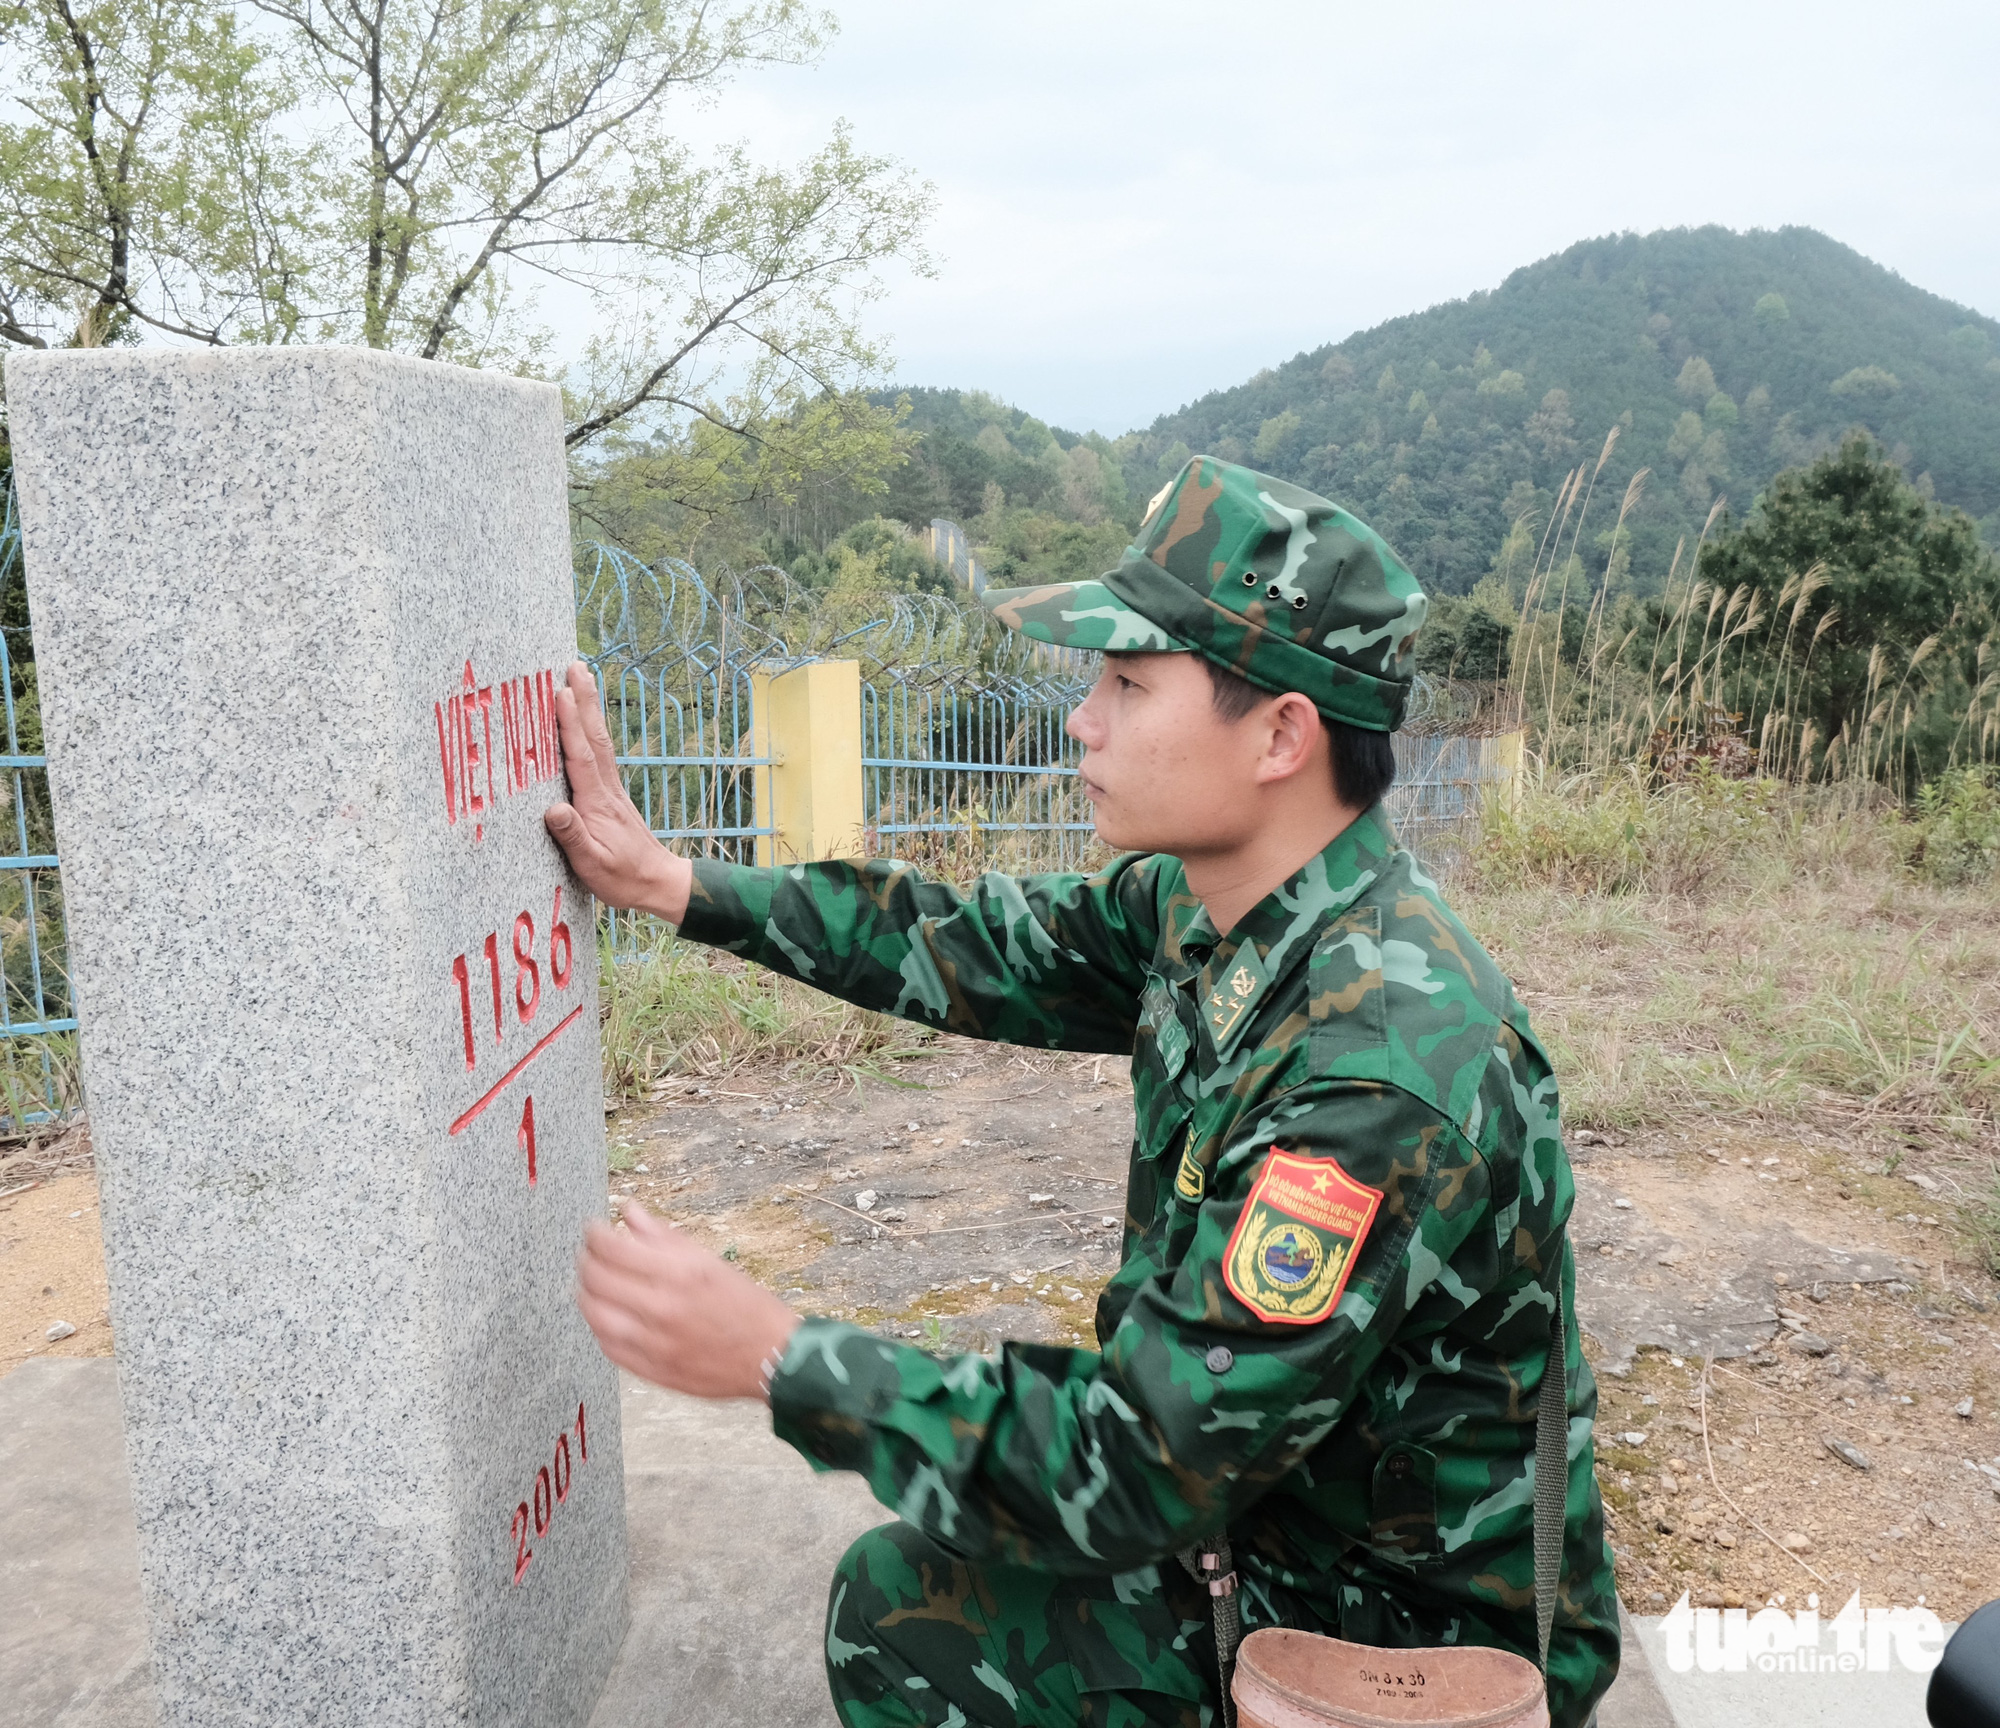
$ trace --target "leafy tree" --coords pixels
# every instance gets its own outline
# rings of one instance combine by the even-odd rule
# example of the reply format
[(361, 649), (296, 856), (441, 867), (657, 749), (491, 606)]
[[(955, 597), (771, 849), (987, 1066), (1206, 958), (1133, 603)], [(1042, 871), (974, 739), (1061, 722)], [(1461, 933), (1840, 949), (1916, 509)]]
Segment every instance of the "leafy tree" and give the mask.
[[(1286, 454), (1302, 423), (1299, 414), (1288, 410), (1263, 422), (1254, 441), (1252, 454), (1261, 462), (1271, 462)], [(1413, 394), (1406, 411), (1411, 414), (1428, 413), (1428, 404), (1420, 390)]]
[(851, 525), (822, 552), (806, 549), (795, 551), (787, 563), (792, 575), (805, 586), (857, 598), (877, 597), (895, 593), (950, 593), (957, 587), (951, 570), (938, 564), (904, 525), (882, 518), (873, 518)]
[(1892, 373), (1880, 367), (1871, 365), (1853, 368), (1829, 385), (1829, 392), (1838, 397), (1875, 396), (1889, 396), (1901, 389), (1901, 381)]
[(297, 328), (304, 279), (317, 246), (308, 221), (310, 152), (286, 141), (278, 122), (296, 99), (286, 68), (238, 29), (234, 11), (207, 0), (0, 0), (0, 40), (8, 44), (0, 88), (15, 114), (0, 124), (0, 338), (13, 345), (124, 342), (159, 335), (207, 343), (286, 340)]
[(1510, 665), (1510, 647), (1517, 622), (1512, 614), (1479, 598), (1442, 596), (1434, 600), (1419, 637), (1416, 652), (1419, 671), (1436, 676), (1475, 681), (1495, 681), (1506, 678)]
[(1575, 429), (1568, 392), (1560, 387), (1553, 387), (1545, 393), (1537, 410), (1523, 427), (1527, 437), (1546, 459), (1558, 459), (1573, 454), (1576, 446), (1572, 435)]
[(1684, 365), (1676, 381), (1676, 388), (1683, 397), (1699, 402), (1704, 401), (1717, 391), (1715, 375), (1708, 361), (1700, 356), (1691, 356)]
[(740, 566), (766, 560), (771, 545), (821, 547), (845, 526), (880, 512), (897, 466), (905, 462), (916, 438), (902, 423), (904, 408), (845, 392), (808, 401), (772, 418), (725, 426), (701, 417), (646, 439), (614, 431), (599, 458), (573, 472), (572, 499), (579, 530), (590, 538), (610, 541), (650, 562), (671, 555), (704, 566), (717, 561)]
[(756, 446), (789, 423), (792, 447), (771, 469), (810, 467), (809, 406), (879, 375), (884, 357), (857, 317), (879, 262), (896, 255), (926, 267), (917, 241), (931, 195), (887, 161), (858, 151), (844, 127), (800, 165), (757, 164), (739, 147), (702, 156), (676, 135), (675, 120), (741, 71), (815, 57), (833, 22), (794, 0), (527, 0), (492, 8), (448, 0), (255, 0), (255, 31), (221, 0), (0, 0), (0, 27), (12, 49), (4, 86), (18, 115), (0, 127), (0, 336), (23, 346), (164, 336), (210, 343), (344, 341), (548, 376), (557, 370), (553, 334), (533, 295), (543, 282), (590, 307), (598, 330), (566, 377), (572, 449), (632, 427), (678, 431), (688, 460), (658, 483), (688, 491), (718, 465), (712, 439), (686, 432), (697, 423)]
[(975, 519), (979, 553), (994, 585), (1024, 585), (1035, 582), (1080, 580), (1095, 577), (1116, 565), (1127, 543), (1125, 527), (1114, 522), (1089, 525), (1068, 521), (1047, 512), (1012, 511), (998, 518)]
[[(1928, 501), (1872, 439), (1856, 434), (1808, 467), (1779, 475), (1741, 527), (1725, 523), (1704, 556), (1700, 574), (1719, 594), (1754, 596), (1763, 619), (1761, 663), (1773, 673), (1781, 659), (1799, 670), (1790, 692), (1765, 685), (1756, 698), (1758, 707), (1785, 700), (1812, 723), (1821, 742), (1856, 736), (1869, 724), (1895, 727), (1910, 766), (1926, 776), (1943, 768), (1953, 755), (1978, 754), (1979, 738), (1964, 736), (1965, 718), (1980, 711), (1973, 695), (1986, 677), (2000, 613), (2000, 567), (1965, 513)], [(1773, 641), (1788, 632), (1793, 644), (1789, 657), (1767, 651)]]

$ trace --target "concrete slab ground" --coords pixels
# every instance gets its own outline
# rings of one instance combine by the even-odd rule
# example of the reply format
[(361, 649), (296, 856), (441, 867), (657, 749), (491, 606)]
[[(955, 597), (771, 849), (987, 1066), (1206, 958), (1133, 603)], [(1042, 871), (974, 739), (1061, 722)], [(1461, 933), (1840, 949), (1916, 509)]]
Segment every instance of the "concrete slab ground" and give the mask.
[(666, 1728), (675, 1724), (755, 1724), (763, 1728), (836, 1728), (823, 1676), (823, 1619), (832, 1569), (855, 1536), (891, 1518), (855, 1475), (817, 1475), (798, 1454), (771, 1436), (768, 1413), (760, 1405), (689, 1400), (626, 1378), (623, 1405), (631, 1575), (631, 1627), (590, 1728)]
[[(1744, 1728), (1748, 1725), (1770, 1725), (1774, 1728), (1922, 1728), (1928, 1719), (1924, 1703), (1930, 1676), (1897, 1667), (1886, 1673), (1729, 1673), (1674, 1672), (1667, 1657), (1661, 1616), (1636, 1621), (1634, 1630), (1674, 1728)], [(1823, 1651), (1831, 1655), (1834, 1643), (1830, 1634), (1822, 1638)]]
[[(680, 1399), (626, 1379), (623, 1392), (631, 1573), (631, 1627), (591, 1728), (673, 1728), (694, 1723), (762, 1728), (834, 1728), (822, 1678), (821, 1629), (827, 1577), (852, 1537), (888, 1517), (852, 1476), (818, 1476), (771, 1435), (759, 1409)], [(0, 1604), (0, 1714), (20, 1728), (154, 1728), (157, 1721), (138, 1589), (136, 1544), (112, 1361), (42, 1359), (0, 1380)], [(1599, 1714), (1599, 1728), (1863, 1728), (1922, 1722), (1922, 1676), (1866, 1677), (1903, 1682), (1851, 1710), (1834, 1695), (1856, 1677), (1792, 1679), (1789, 1687), (1750, 1687), (1743, 1676), (1670, 1675), (1656, 1623), (1627, 1621), (1624, 1669)]]
[(19, 1723), (64, 1728), (149, 1728), (157, 1720), (139, 1589), (137, 1543), (113, 1361), (99, 1358), (34, 1360), (0, 1381), (0, 1523), (0, 1694)]

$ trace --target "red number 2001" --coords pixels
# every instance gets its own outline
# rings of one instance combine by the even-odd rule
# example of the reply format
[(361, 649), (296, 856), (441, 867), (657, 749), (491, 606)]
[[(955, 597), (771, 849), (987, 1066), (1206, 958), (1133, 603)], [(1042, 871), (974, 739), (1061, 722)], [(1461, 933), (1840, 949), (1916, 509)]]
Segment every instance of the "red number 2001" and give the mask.
[[(558, 1435), (552, 1464), (538, 1468), (530, 1500), (519, 1502), (510, 1520), (510, 1536), (515, 1543), (514, 1582), (518, 1586), (535, 1554), (527, 1539), (531, 1532), (537, 1540), (547, 1535), (556, 1507), (566, 1503), (571, 1491), (572, 1469), (569, 1440), (571, 1428)], [(580, 1402), (573, 1427), (580, 1461), (588, 1462), (588, 1451), (584, 1404)]]

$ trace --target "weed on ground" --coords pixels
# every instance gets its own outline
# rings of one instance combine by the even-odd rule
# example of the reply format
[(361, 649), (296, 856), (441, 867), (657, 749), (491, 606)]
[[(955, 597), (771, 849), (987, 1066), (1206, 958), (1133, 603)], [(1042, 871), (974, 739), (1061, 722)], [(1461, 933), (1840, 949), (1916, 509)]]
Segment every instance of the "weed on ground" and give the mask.
[(1961, 1152), (1992, 1151), (2000, 1096), (2000, 898), (1989, 879), (1936, 886), (1909, 868), (1906, 823), (1893, 809), (1861, 807), (1846, 797), (1713, 781), (1648, 793), (1622, 774), (1605, 783), (1532, 781), (1515, 807), (1501, 812), (1451, 892), (1461, 914), (1512, 977), (1555, 1059), (1570, 1125), (1633, 1127), (1691, 1113), (1763, 1119), (1811, 1117), (1846, 1127), (1913, 1136)]
[(678, 941), (664, 925), (645, 932), (636, 955), (614, 958), (608, 944), (602, 949), (600, 1008), (606, 1096), (617, 1103), (641, 1099), (678, 1077), (716, 1078), (749, 1063), (774, 1067), (788, 1077), (834, 1080), (888, 1077), (896, 1063), (921, 1053), (935, 1040), (927, 1029), (851, 1006), (789, 979), (721, 952)]

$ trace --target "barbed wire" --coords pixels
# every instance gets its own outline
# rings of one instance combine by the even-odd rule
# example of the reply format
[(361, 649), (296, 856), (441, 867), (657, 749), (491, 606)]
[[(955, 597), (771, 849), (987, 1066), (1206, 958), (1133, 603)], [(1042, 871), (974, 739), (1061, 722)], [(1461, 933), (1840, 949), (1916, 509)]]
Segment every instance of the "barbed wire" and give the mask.
[(856, 596), (809, 589), (772, 564), (738, 573), (724, 565), (705, 575), (678, 558), (650, 566), (619, 547), (591, 541), (579, 548), (575, 571), (579, 641), (584, 657), (599, 673), (635, 671), (668, 682), (755, 670), (775, 673), (836, 654), (860, 661), (867, 681), (927, 688), (956, 688), (1045, 701), (1079, 702), (1095, 677), (1099, 656), (1032, 642), (1009, 630), (969, 597), (900, 592)]
[[(998, 696), (1005, 700), (1073, 705), (1082, 700), (1098, 673), (1101, 655), (1031, 641), (1006, 627), (971, 596), (902, 591), (855, 596), (808, 588), (776, 565), (758, 565), (740, 573), (723, 564), (705, 575), (683, 560), (667, 558), (652, 566), (617, 546), (592, 541), (579, 547), (576, 572), (578, 630), (584, 656), (599, 672), (638, 673), (664, 686), (756, 671), (775, 673), (834, 655), (858, 660), (869, 684)], [(1506, 687), (1418, 674), (1413, 681), (1402, 728), (1411, 735), (1469, 735), (1504, 731), (1521, 722)]]
[(1520, 724), (1518, 696), (1502, 684), (1442, 679), (1418, 671), (1414, 677), (1401, 728), (1406, 733), (1422, 736), (1480, 735), (1507, 731)]

